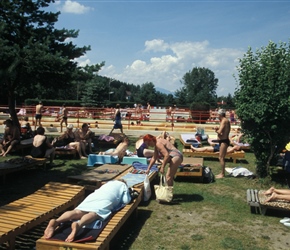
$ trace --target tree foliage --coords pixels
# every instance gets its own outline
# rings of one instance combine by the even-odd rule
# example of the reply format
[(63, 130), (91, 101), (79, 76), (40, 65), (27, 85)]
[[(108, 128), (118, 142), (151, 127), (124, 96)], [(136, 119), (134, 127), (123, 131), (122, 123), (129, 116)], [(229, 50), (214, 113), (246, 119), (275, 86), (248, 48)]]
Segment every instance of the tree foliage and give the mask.
[(10, 0), (10, 1), (0, 1), (0, 44), (1, 48), (0, 53), (0, 79), (2, 91), (7, 94), (9, 109), (12, 119), (18, 121), (15, 110), (15, 102), (18, 97), (35, 97), (42, 98), (54, 96), (58, 89), (65, 89), (71, 86), (72, 79), (87, 78), (100, 69), (101, 65), (89, 66), (83, 69), (78, 67), (74, 59), (84, 55), (90, 46), (78, 47), (71, 42), (65, 42), (69, 38), (76, 38), (79, 31), (63, 29), (59, 30), (54, 28), (54, 24), (57, 22), (59, 13), (46, 12), (44, 9), (54, 0), (28, 0), (24, 1)]
[(216, 98), (216, 89), (218, 85), (218, 80), (215, 76), (214, 72), (207, 68), (194, 67), (191, 71), (186, 73), (183, 77), (182, 83), (184, 86), (180, 90), (176, 91), (176, 97), (177, 95), (179, 100), (180, 104), (185, 104), (185, 103), (189, 104), (193, 102), (204, 102), (205, 100), (209, 103), (214, 102)]
[(262, 177), (267, 176), (269, 172), (269, 166), (276, 152), (280, 152), (289, 140), (290, 132), (289, 128), (290, 120), (290, 107), (289, 103), (290, 89), (290, 51), (289, 46), (285, 43), (276, 44), (270, 41), (267, 46), (257, 50), (255, 54), (250, 47), (239, 63), (238, 72), (239, 87), (235, 93), (236, 104), (237, 108), (236, 112), (241, 121), (242, 130), (250, 139), (251, 146), (257, 159), (257, 174)]

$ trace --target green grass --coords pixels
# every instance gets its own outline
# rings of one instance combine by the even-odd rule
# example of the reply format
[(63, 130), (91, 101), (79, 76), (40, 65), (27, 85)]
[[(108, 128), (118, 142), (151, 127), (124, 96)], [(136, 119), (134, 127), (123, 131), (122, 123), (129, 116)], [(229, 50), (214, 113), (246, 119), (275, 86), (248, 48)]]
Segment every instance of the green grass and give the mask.
[[(254, 179), (227, 177), (210, 184), (203, 184), (192, 178), (175, 180), (174, 189), (174, 205), (163, 205), (156, 202), (153, 195), (149, 202), (142, 202), (138, 209), (138, 216), (130, 218), (126, 223), (124, 228), (119, 232), (111, 245), (111, 249), (151, 249), (155, 250), (190, 249), (239, 249), (243, 250), (270, 249), (289, 249), (289, 229), (279, 223), (279, 219), (287, 214), (280, 212), (271, 211), (265, 216), (251, 213), (246, 201), (246, 192), (247, 188), (266, 189), (272, 185), (286, 187), (284, 182), (276, 183), (269, 179)], [(0, 206), (35, 191), (49, 181), (55, 181), (66, 182), (66, 176), (79, 174), (89, 169), (86, 165), (86, 160), (75, 160), (64, 158), (57, 158), (55, 162), (56, 166), (47, 170), (37, 168), (14, 173), (7, 176), (6, 183), (0, 186)], [(227, 167), (243, 166), (254, 172), (255, 168), (255, 158), (253, 152), (247, 152), (245, 160), (235, 163), (229, 161), (225, 162)], [(220, 172), (220, 166), (217, 159), (204, 160), (204, 165), (209, 166), (216, 175)], [(134, 152), (134, 143), (138, 138), (131, 138), (129, 150)], [(177, 139), (178, 149), (183, 149), (180, 143)], [(0, 157), (0, 162), (6, 159)], [(103, 147), (97, 150), (104, 150)]]

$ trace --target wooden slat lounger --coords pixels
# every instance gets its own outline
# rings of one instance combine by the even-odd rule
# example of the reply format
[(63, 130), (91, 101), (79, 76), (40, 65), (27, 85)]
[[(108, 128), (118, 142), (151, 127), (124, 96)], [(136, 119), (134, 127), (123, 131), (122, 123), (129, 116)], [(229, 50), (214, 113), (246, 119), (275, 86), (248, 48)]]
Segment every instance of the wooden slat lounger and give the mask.
[(265, 201), (267, 197), (264, 193), (266, 191), (264, 190), (248, 189), (247, 192), (247, 202), (250, 207), (252, 213), (260, 214), (265, 215), (268, 208), (269, 209), (289, 211), (290, 211), (290, 202), (284, 200), (267, 202)]
[(110, 243), (113, 238), (123, 225), (133, 212), (136, 212), (138, 206), (141, 201), (143, 194), (141, 189), (134, 188), (141, 193), (139, 195), (131, 204), (126, 205), (126, 206), (116, 213), (114, 215), (110, 220), (106, 226), (94, 242), (78, 243), (70, 243), (62, 241), (57, 241), (47, 240), (43, 238), (36, 241), (36, 249), (41, 250), (48, 250), (71, 249), (77, 250), (96, 249), (101, 250), (106, 249), (110, 249)]
[(75, 207), (77, 205), (84, 199), (85, 193), (85, 188), (80, 186), (53, 182), (50, 182), (43, 187), (32, 194), (0, 207), (0, 245), (7, 242), (10, 249), (15, 249), (15, 237), (45, 221), (57, 214), (71, 207)]
[[(184, 156), (199, 157), (205, 157), (203, 158), (209, 157), (214, 158), (218, 158), (219, 156), (218, 152), (201, 152), (193, 151), (190, 149), (183, 149), (183, 154)], [(228, 159), (232, 159), (235, 164), (236, 162), (236, 160), (239, 159), (245, 158), (245, 153), (242, 149), (241, 151), (237, 151), (233, 153), (228, 153), (225, 158)]]
[(79, 181), (86, 182), (93, 184), (97, 187), (100, 187), (103, 183), (116, 178), (120, 175), (126, 172), (126, 174), (131, 167), (130, 165), (110, 164), (105, 164), (98, 167), (93, 167), (90, 171), (86, 172), (81, 175), (69, 176), (67, 177), (67, 181), (70, 183), (74, 183)]

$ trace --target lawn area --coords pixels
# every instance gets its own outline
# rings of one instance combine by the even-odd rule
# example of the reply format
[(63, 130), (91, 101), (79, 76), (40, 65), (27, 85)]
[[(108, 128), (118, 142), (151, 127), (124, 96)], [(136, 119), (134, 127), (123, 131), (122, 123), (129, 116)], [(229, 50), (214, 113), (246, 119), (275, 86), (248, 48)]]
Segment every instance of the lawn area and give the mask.
[[(284, 181), (277, 183), (269, 180), (227, 177), (210, 184), (199, 183), (194, 179), (176, 179), (174, 186), (174, 204), (170, 205), (158, 204), (153, 198), (148, 202), (144, 202), (138, 207), (138, 218), (130, 218), (114, 240), (111, 249), (129, 249), (140, 250), (154, 249), (158, 250), (185, 249), (254, 249), (290, 249), (289, 229), (278, 222), (282, 217), (290, 215), (284, 212), (269, 211), (265, 216), (257, 214), (251, 214), (250, 209), (246, 202), (246, 192), (247, 188), (260, 189), (267, 189), (272, 185), (286, 187)], [(6, 183), (0, 185), (0, 206), (33, 192), (50, 181), (66, 182), (66, 176), (79, 174), (87, 170), (86, 160), (74, 160), (67, 158), (56, 158), (54, 168), (46, 169), (36, 168), (14, 173), (7, 176)], [(17, 239), (17, 249), (33, 249), (36, 239), (42, 236), (44, 224)], [(230, 161), (225, 162), (227, 167), (243, 166), (251, 171), (255, 172), (255, 158), (253, 152), (247, 152), (244, 161), (239, 161), (235, 164)], [(211, 167), (215, 175), (221, 172), (218, 159), (204, 160), (204, 165)], [(129, 149), (134, 152), (134, 143), (138, 138), (129, 138), (132, 142)], [(182, 149), (181, 143), (177, 139), (178, 149)], [(1, 162), (8, 158), (0, 158)], [(101, 148), (97, 150), (105, 150)]]

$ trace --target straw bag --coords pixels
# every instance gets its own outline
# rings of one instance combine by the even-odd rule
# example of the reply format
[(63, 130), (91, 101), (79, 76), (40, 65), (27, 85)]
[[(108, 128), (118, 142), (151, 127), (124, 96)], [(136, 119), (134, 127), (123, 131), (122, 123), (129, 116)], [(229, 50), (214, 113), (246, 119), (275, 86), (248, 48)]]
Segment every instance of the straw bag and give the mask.
[[(156, 200), (163, 202), (171, 202), (173, 197), (173, 186), (168, 186), (167, 184), (166, 177), (163, 175), (161, 175), (160, 178), (160, 184), (158, 185), (154, 185), (155, 192), (156, 196)], [(164, 186), (163, 184), (164, 182)]]

